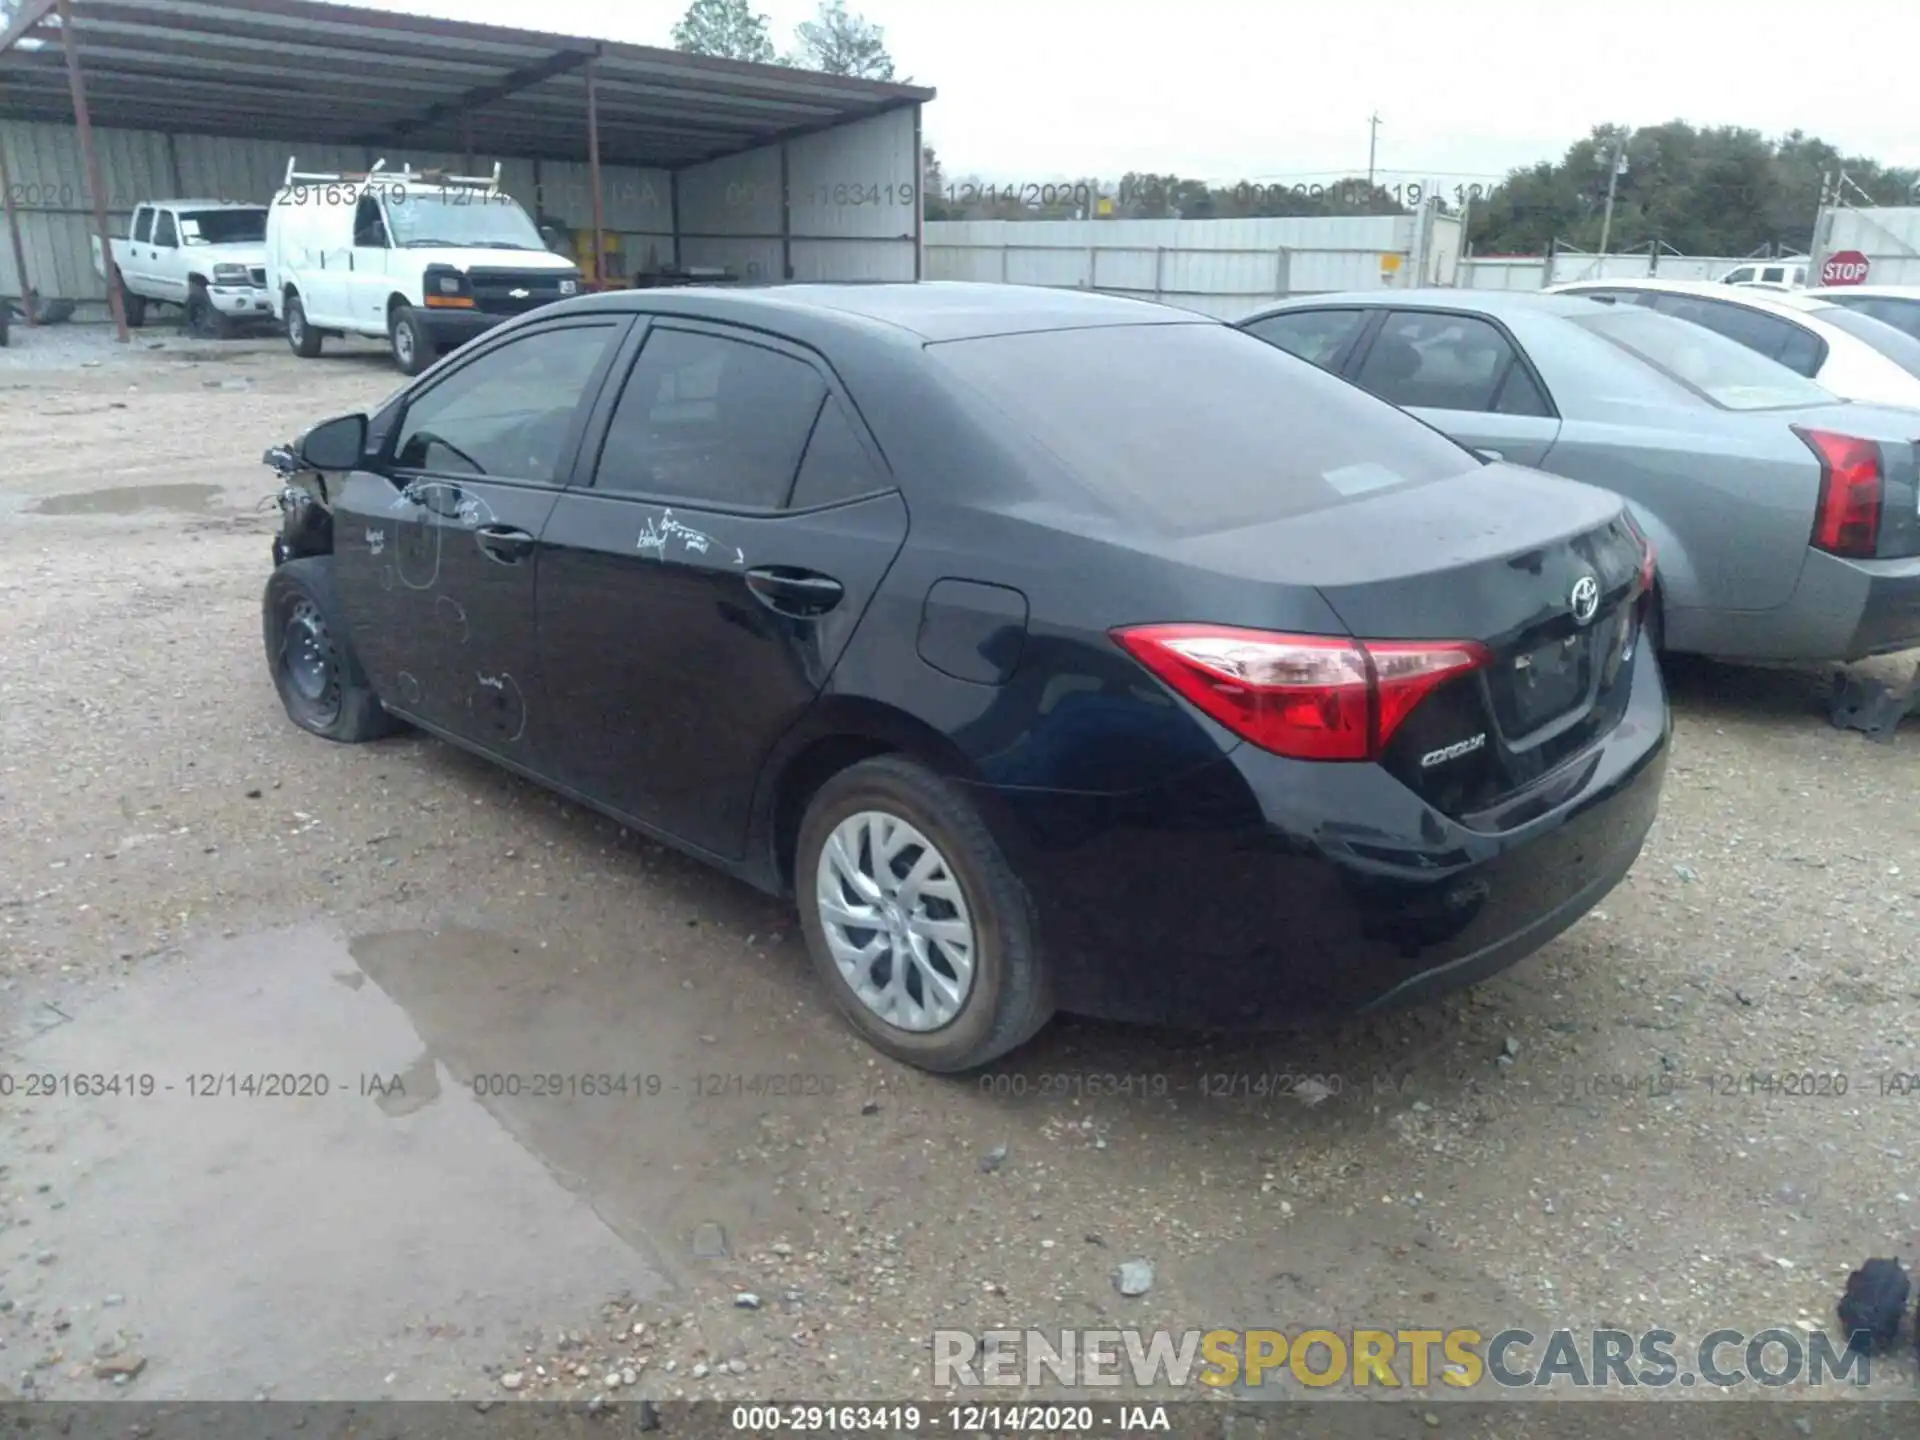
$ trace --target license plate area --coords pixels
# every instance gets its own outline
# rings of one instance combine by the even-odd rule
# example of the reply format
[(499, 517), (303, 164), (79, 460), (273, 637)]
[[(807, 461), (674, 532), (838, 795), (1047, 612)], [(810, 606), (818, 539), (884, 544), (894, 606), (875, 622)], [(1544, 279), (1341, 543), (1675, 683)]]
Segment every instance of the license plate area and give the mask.
[(1494, 686), (1495, 705), (1502, 730), (1510, 739), (1520, 739), (1565, 715), (1585, 700), (1592, 688), (1595, 630), (1583, 630), (1561, 639), (1551, 640), (1504, 661), (1504, 683)]

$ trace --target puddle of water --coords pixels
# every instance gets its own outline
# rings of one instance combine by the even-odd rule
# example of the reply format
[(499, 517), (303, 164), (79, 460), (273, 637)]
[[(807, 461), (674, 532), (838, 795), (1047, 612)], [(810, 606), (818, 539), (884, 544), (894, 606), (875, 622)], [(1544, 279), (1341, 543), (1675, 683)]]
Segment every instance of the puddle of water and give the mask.
[[(265, 1385), (280, 1399), (360, 1397), (443, 1398), (453, 1387), (484, 1388), (476, 1367), (517, 1350), (519, 1333), (581, 1312), (626, 1289), (645, 1300), (668, 1288), (655, 1265), (598, 1217), (588, 1196), (562, 1181), (435, 1057), (438, 1043), (375, 983), (341, 983), (356, 971), (342, 936), (319, 925), (221, 943), (91, 1003), (67, 1003), (64, 1021), (24, 1042), (6, 1069), (96, 1081), (46, 1098), (12, 1097), (3, 1113), (10, 1185), (39, 1201), (4, 1270), (14, 1310), (0, 1318), (0, 1333), (23, 1345), (22, 1313), (64, 1311), (73, 1324), (65, 1351), (81, 1359), (122, 1331), (149, 1362), (133, 1393), (143, 1399), (244, 1399)], [(94, 1397), (101, 1383), (57, 1366), (40, 1374), (45, 1394)], [(482, 1034), (463, 1040), (496, 1065), (499, 1043)]]
[(204, 484), (169, 484), (121, 487), (58, 495), (45, 498), (31, 507), (31, 512), (46, 515), (83, 515), (130, 514), (156, 509), (198, 513), (214, 508), (221, 491), (221, 487)]

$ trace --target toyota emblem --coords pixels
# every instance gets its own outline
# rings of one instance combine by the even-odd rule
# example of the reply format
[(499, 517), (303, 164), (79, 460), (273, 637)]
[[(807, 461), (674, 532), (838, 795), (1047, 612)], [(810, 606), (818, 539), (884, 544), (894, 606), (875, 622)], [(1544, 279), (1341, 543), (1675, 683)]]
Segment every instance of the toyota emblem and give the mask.
[(1569, 599), (1572, 615), (1577, 624), (1585, 625), (1593, 619), (1599, 606), (1600, 592), (1597, 580), (1591, 575), (1586, 575), (1576, 581), (1572, 588)]

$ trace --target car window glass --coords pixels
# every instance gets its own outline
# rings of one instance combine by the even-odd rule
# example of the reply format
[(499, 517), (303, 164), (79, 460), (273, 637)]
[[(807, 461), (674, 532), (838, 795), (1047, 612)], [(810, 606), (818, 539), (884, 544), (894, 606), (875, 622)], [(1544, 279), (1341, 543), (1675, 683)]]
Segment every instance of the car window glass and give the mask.
[(1761, 271), (1760, 276), (1761, 281), (1769, 283), (1783, 283), (1786, 273), (1784, 267), (1770, 267)]
[(1660, 311), (1711, 329), (1769, 358), (1777, 358), (1786, 348), (1796, 328), (1788, 321), (1742, 306), (1684, 294), (1662, 295), (1656, 305)]
[(1233, 327), (1199, 322), (1103, 326), (955, 340), (927, 345), (928, 356), (981, 400), (982, 424), (1007, 424), (1010, 441), (1023, 437), (1055, 465), (1034, 467), (1035, 484), (1058, 477), (1057, 504), (1094, 501), (1099, 514), (1131, 513), (1163, 535), (1205, 534), (1338, 506), (1359, 495), (1476, 474), (1482, 463), (1462, 446), (1352, 385)]
[(1836, 403), (1830, 391), (1707, 327), (1636, 307), (1609, 307), (1572, 319), (1572, 323), (1603, 338), (1710, 403), (1724, 409), (1743, 411)]
[(520, 336), (470, 361), (409, 404), (397, 440), (394, 462), (398, 468), (548, 482), (555, 480), (567, 434), (590, 381), (618, 327), (608, 324), (569, 326)]
[(1805, 328), (1787, 323), (1788, 334), (1774, 358), (1781, 364), (1801, 375), (1811, 378), (1817, 375), (1825, 356), (1825, 347), (1817, 336)]
[(1497, 413), (1522, 416), (1549, 416), (1552, 412), (1542, 391), (1525, 365), (1516, 358), (1509, 367), (1491, 408)]
[(839, 399), (829, 393), (820, 412), (793, 487), (790, 508), (799, 509), (853, 499), (887, 489), (891, 483), (877, 471)]
[(775, 508), (785, 503), (827, 387), (817, 371), (801, 359), (766, 347), (711, 334), (659, 328), (649, 336), (625, 384), (610, 422), (593, 485), (599, 489), (670, 497), (705, 506)]
[(1331, 368), (1336, 356), (1363, 324), (1368, 312), (1357, 310), (1311, 310), (1281, 313), (1245, 325), (1248, 332), (1292, 354), (1324, 368)]
[(1835, 295), (1826, 298), (1851, 309), (1857, 310), (1898, 329), (1911, 336), (1920, 337), (1920, 300), (1911, 300), (1888, 297), (1861, 297), (1857, 299), (1843, 299)]
[(1920, 340), (1869, 313), (1852, 311), (1842, 307), (1835, 306), (1821, 310), (1819, 318), (1865, 343), (1911, 375), (1920, 376)]
[(354, 244), (359, 247), (385, 247), (387, 242), (381, 211), (376, 196), (371, 193), (361, 195), (356, 207)]
[(175, 247), (178, 243), (177, 227), (171, 211), (161, 211), (157, 213), (151, 244), (162, 247)]
[(1743, 267), (1730, 272), (1723, 278), (1723, 283), (1734, 284), (1750, 281), (1754, 278), (1755, 270), (1751, 267)]
[(154, 219), (154, 213), (151, 209), (142, 207), (137, 214), (132, 236), (135, 241), (145, 243), (149, 242), (152, 234)]
[(1468, 411), (1492, 410), (1496, 393), (1514, 356), (1512, 349), (1492, 323), (1470, 316), (1397, 312), (1389, 316), (1371, 344), (1355, 383), (1396, 405)]

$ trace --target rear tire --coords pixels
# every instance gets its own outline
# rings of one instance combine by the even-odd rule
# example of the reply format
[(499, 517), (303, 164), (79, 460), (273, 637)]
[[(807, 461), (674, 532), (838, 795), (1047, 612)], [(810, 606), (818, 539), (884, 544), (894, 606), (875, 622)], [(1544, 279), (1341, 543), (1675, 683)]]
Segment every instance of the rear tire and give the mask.
[(432, 365), (437, 357), (437, 353), (412, 307), (401, 305), (393, 309), (389, 322), (390, 347), (396, 366), (407, 376), (417, 376)]
[(384, 710), (353, 650), (334, 585), (331, 555), (293, 559), (279, 565), (268, 578), (263, 597), (263, 639), (270, 672), (290, 720), (305, 730), (338, 743), (364, 743), (395, 733), (401, 724)]
[(312, 328), (305, 315), (303, 306), (297, 294), (290, 294), (285, 299), (283, 311), (289, 345), (295, 355), (301, 358), (316, 358), (321, 354), (322, 338), (320, 333)]
[[(896, 755), (859, 762), (831, 778), (811, 800), (799, 830), (793, 875), (802, 928), (816, 969), (848, 1021), (874, 1046), (895, 1059), (934, 1074), (973, 1071), (1016, 1048), (1042, 1029), (1054, 1012), (1027, 894), (973, 803), (956, 787), (921, 765)], [(876, 855), (875, 843), (899, 848)]]

